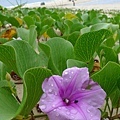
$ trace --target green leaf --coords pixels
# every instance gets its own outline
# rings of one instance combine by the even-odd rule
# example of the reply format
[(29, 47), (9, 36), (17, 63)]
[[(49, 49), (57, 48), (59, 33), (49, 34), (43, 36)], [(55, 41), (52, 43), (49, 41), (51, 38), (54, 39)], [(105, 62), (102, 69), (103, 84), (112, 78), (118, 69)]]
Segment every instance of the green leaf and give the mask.
[(103, 29), (98, 31), (86, 33), (82, 35), (81, 36), (76, 42), (74, 49), (75, 47), (75, 54), (78, 60), (79, 59), (81, 61), (88, 62), (92, 59), (93, 55), (95, 52), (96, 51), (97, 51), (100, 45), (104, 40), (106, 38), (110, 35), (110, 32), (107, 30), (105, 30)]
[(0, 13), (0, 20), (2, 23), (7, 20), (8, 17), (3, 15)]
[(83, 67), (87, 67), (87, 64), (84, 62), (72, 59), (68, 59), (67, 62), (67, 68), (70, 68), (75, 66), (80, 68)]
[[(26, 70), (33, 67), (44, 66), (46, 66), (46, 63), (44, 62), (44, 58), (45, 57), (41, 56), (35, 52), (27, 42), (21, 40), (17, 41), (18, 40), (14, 41), (7, 42), (7, 45), (9, 45), (13, 47), (14, 47), (16, 55), (16, 59), (17, 63), (16, 61), (18, 72), (21, 78), (23, 78), (23, 75)], [(16, 63), (14, 62), (12, 63), (14, 64)], [(9, 62), (11, 63), (10, 61), (6, 61)], [(12, 66), (11, 67), (12, 69)]]
[(47, 30), (47, 34), (50, 38), (54, 37), (58, 37), (58, 35), (56, 34), (54, 29), (52, 28), (50, 28)]
[(17, 29), (18, 37), (19, 37), (23, 40), (27, 41), (33, 48), (35, 47), (36, 49), (36, 43), (37, 35), (36, 26), (35, 25), (31, 25), (29, 29), (29, 30), (24, 29), (26, 28), (19, 28)]
[(10, 17), (6, 20), (14, 26), (19, 27), (19, 22), (15, 19), (17, 18), (11, 17)]
[(15, 116), (16, 111), (18, 110), (19, 104), (18, 102), (12, 94), (11, 92), (4, 88), (0, 88), (0, 120), (10, 120), (14, 118)]
[(108, 29), (112, 31), (110, 32), (114, 32), (119, 29), (119, 25), (114, 24), (110, 23), (98, 23), (96, 24), (91, 26), (91, 31), (95, 31), (103, 29)]
[(29, 39), (29, 30), (28, 30), (24, 28), (17, 28), (17, 32), (18, 36), (19, 37), (23, 40), (28, 41)]
[(50, 40), (45, 43), (50, 47), (50, 56), (51, 58), (49, 62), (49, 67), (52, 71), (53, 73), (61, 75), (64, 69), (67, 68), (66, 61), (69, 59), (74, 58), (74, 52), (72, 44), (64, 39), (62, 38), (57, 37), (53, 38), (49, 39)]
[(4, 44), (4, 43), (8, 42), (8, 39), (4, 38), (0, 38), (0, 44)]
[(115, 108), (120, 107), (120, 103), (119, 105), (120, 101), (120, 90), (117, 88), (110, 96), (111, 101), (112, 103), (112, 107)]
[(26, 16), (23, 18), (26, 23), (29, 29), (30, 26), (35, 24), (34, 19), (30, 16)]
[(74, 32), (73, 33), (69, 35), (68, 40), (69, 41), (74, 45), (72, 46), (74, 46), (77, 40), (80, 36), (80, 32), (76, 31)]
[(16, 61), (16, 57), (14, 48), (11, 46), (4, 45), (0, 45), (0, 61), (1, 61), (8, 67), (12, 70), (16, 72), (17, 73), (18, 73), (17, 68)]
[(37, 35), (36, 26), (35, 25), (31, 25), (30, 27), (29, 34), (29, 40), (28, 38), (29, 43), (32, 47), (36, 49), (36, 43)]
[(99, 85), (104, 89), (107, 94), (108, 97), (113, 91), (114, 93), (114, 91), (117, 87), (117, 82), (120, 77), (120, 65), (113, 62), (108, 62), (100, 71), (92, 75), (91, 77), (94, 81), (98, 82)]
[(36, 105), (40, 98), (43, 92), (42, 91), (42, 86), (41, 88), (42, 83), (46, 77), (47, 78), (49, 77), (53, 74), (50, 71), (50, 70), (43, 68), (37, 67), (39, 68), (32, 68), (26, 71), (24, 75), (24, 87), (23, 98), (19, 108), (16, 114), (16, 115), (20, 114), (21, 115), (26, 115), (30, 114), (31, 111), (35, 105)]
[(117, 62), (118, 62), (118, 57), (114, 50), (112, 48), (104, 46), (103, 48), (104, 54), (105, 60), (106, 58), (106, 63), (110, 61)]

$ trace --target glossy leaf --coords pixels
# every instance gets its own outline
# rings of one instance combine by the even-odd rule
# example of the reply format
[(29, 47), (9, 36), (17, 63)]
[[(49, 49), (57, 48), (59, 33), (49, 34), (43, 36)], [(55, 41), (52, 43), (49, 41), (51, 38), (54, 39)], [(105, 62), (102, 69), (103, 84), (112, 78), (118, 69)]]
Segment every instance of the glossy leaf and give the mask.
[(14, 118), (15, 116), (15, 114), (19, 106), (19, 104), (17, 100), (15, 98), (10, 91), (5, 88), (0, 88), (0, 120), (10, 120)]
[(36, 67), (37, 68), (32, 68), (26, 71), (23, 78), (24, 80), (24, 87), (23, 98), (19, 108), (16, 114), (16, 115), (20, 114), (18, 115), (26, 115), (30, 114), (31, 111), (35, 105), (36, 105), (40, 98), (43, 92), (42, 91), (41, 85), (44, 79), (47, 78), (53, 74), (50, 71), (50, 70), (44, 68)]
[(113, 93), (116, 88), (117, 90), (117, 82), (120, 77), (120, 65), (114, 62), (108, 62), (100, 71), (91, 76), (91, 78), (99, 84), (100, 84), (103, 89), (104, 89), (107, 94), (107, 96), (108, 96)]
[(110, 96), (111, 101), (112, 103), (112, 107), (115, 108), (120, 107), (120, 103), (119, 105), (120, 99), (120, 90), (117, 88)]
[(83, 67), (87, 67), (87, 64), (81, 61), (76, 60), (72, 59), (68, 59), (67, 62), (67, 68), (70, 68), (75, 66), (80, 68)]
[(85, 62), (88, 62), (92, 59), (93, 55), (100, 45), (105, 39), (106, 38), (110, 35), (110, 32), (107, 30), (103, 30), (105, 29), (93, 32), (86, 33), (84, 34), (77, 40), (74, 49), (75, 47), (75, 54), (77, 58), (78, 59)]
[(20, 24), (19, 23), (16, 19), (17, 18), (11, 17), (10, 17), (6, 20), (14, 26), (19, 27)]
[(28, 69), (33, 67), (44, 66), (45, 66), (46, 63), (44, 61), (44, 57), (40, 56), (38, 56), (40, 55), (36, 53), (27, 42), (20, 40), (18, 41), (17, 39), (16, 41), (12, 41), (8, 43), (7, 44), (13, 47), (14, 47), (16, 55), (17, 66), (20, 77), (23, 77), (24, 72)]
[(29, 29), (30, 26), (35, 24), (35, 23), (32, 17), (30, 16), (26, 16), (23, 18)]
[(51, 58), (49, 62), (49, 67), (52, 71), (54, 74), (62, 74), (62, 72), (66, 67), (67, 69), (66, 61), (69, 59), (74, 58), (74, 52), (73, 47), (71, 43), (62, 38), (55, 37), (55, 38), (48, 39), (50, 40), (45, 43), (50, 47), (50, 58)]
[(0, 61), (2, 61), (8, 68), (9, 66), (9, 69), (13, 70), (17, 73), (18, 73), (17, 69), (16, 60), (16, 56), (14, 48), (11, 46), (4, 45), (0, 45)]

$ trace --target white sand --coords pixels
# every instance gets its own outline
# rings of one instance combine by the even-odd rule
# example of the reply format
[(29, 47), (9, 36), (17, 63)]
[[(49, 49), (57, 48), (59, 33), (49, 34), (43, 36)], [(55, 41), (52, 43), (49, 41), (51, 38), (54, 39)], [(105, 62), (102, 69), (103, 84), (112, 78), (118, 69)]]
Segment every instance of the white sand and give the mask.
[(109, 10), (113, 9), (116, 10), (120, 10), (120, 3), (110, 4), (96, 4), (98, 5), (90, 4), (91, 5), (87, 4), (88, 5), (82, 4), (90, 1), (93, 1), (91, 0), (76, 0), (75, 2), (75, 6), (73, 6), (73, 4), (72, 0), (71, 1), (67, 0), (55, 0), (50, 2), (45, 2), (45, 5), (41, 5), (41, 2), (34, 3), (28, 4), (27, 4), (23, 7), (30, 7), (28, 8), (39, 7), (46, 7), (51, 8), (49, 7), (56, 8), (65, 8), (80, 9), (100, 9)]

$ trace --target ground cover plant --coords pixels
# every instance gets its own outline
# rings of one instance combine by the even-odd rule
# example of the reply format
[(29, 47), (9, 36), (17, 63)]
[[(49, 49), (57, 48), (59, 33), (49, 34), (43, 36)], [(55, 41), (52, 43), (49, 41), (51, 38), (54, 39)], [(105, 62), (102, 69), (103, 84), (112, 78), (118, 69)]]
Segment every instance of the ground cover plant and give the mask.
[[(120, 104), (120, 59), (119, 55), (120, 51), (120, 28), (119, 11), (111, 11), (107, 12), (100, 10), (78, 10), (47, 8), (25, 8), (17, 7), (12, 9), (8, 9), (1, 7), (0, 12), (0, 83), (0, 120), (14, 120), (29, 119), (33, 120), (37, 117), (45, 116), (47, 119), (54, 120), (87, 120), (94, 119), (96, 120), (108, 118), (109, 120), (120, 119), (120, 114), (119, 108)], [(23, 84), (23, 96), (21, 101), (19, 98), (16, 86), (17, 82)], [(37, 104), (39, 102), (38, 110), (44, 112), (44, 114), (35, 115), (32, 110)], [(59, 100), (63, 100), (61, 104)], [(78, 93), (78, 87), (80, 90)]]

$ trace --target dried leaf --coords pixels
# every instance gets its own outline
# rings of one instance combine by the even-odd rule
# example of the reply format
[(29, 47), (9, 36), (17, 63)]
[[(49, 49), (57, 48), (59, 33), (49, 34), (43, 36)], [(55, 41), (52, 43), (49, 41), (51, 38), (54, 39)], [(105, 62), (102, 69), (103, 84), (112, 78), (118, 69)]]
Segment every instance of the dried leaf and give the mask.
[(6, 38), (10, 40), (16, 33), (16, 29), (15, 28), (11, 28), (7, 30), (0, 36), (0, 38)]

